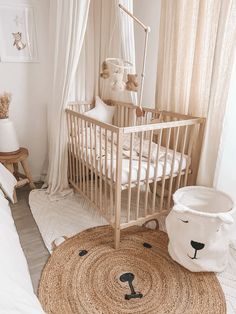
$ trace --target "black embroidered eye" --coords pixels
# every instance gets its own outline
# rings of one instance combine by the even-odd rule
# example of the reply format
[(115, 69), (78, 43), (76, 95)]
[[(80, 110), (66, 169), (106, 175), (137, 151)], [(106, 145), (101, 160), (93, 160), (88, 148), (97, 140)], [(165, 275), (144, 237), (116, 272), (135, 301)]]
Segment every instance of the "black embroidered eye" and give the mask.
[(188, 220), (184, 220), (180, 219), (183, 223), (189, 223), (189, 221)]
[(79, 255), (80, 257), (81, 255), (81, 257), (86, 255), (88, 252), (85, 250), (80, 250)]

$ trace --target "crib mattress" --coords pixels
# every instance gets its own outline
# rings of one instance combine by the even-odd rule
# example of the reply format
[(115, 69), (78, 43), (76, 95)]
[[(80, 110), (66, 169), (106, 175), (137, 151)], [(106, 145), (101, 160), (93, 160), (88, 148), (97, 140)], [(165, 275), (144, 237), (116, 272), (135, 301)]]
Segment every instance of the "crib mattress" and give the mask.
[[(141, 162), (140, 181), (143, 181), (147, 179), (147, 173), (149, 170), (148, 177), (148, 181), (154, 181), (156, 176), (157, 181), (162, 177), (165, 170), (165, 176), (171, 175), (172, 167), (172, 162), (173, 164), (173, 172), (175, 176), (179, 173), (179, 168), (182, 171), (186, 169), (187, 165), (187, 161), (188, 157), (183, 154), (181, 166), (180, 168), (181, 157), (180, 153), (176, 152), (175, 156), (175, 160), (173, 161), (173, 151), (169, 150), (166, 165), (166, 170), (164, 168), (165, 160), (165, 156), (159, 159), (157, 168), (157, 177), (155, 173), (156, 171), (156, 165), (150, 161), (149, 165), (147, 161), (143, 160)], [(100, 160), (96, 160), (98, 174), (100, 171), (101, 166), (102, 168), (102, 174), (107, 176), (107, 178), (116, 181), (116, 160), (111, 161), (111, 159), (107, 159), (107, 162), (104, 157)], [(122, 169), (121, 184), (126, 186), (129, 182), (130, 164), (130, 158), (122, 158)], [(139, 171), (139, 160), (135, 159), (132, 159), (131, 166), (131, 183), (135, 183), (138, 181)], [(90, 152), (89, 148), (88, 151), (83, 154), (88, 156), (88, 163), (91, 167)], [(93, 168), (95, 168), (94, 161), (93, 163)]]
[[(128, 184), (129, 180), (130, 159), (122, 159), (122, 169), (121, 184), (124, 185)], [(134, 183), (138, 181), (139, 169), (139, 160), (132, 160), (131, 173), (131, 182)], [(111, 168), (111, 160), (107, 160), (107, 176), (109, 179), (113, 178), (114, 182), (116, 179), (116, 165), (114, 161)], [(141, 161), (140, 181), (146, 180), (147, 176), (148, 168), (148, 161)], [(148, 180), (154, 181), (155, 177), (155, 173), (156, 165), (150, 162), (149, 167)], [(157, 168), (157, 180), (163, 176), (164, 168), (164, 161), (159, 161)], [(173, 173), (176, 175), (179, 171), (180, 160), (180, 156), (175, 158), (174, 165)], [(166, 164), (166, 168), (165, 175), (167, 176), (171, 174), (172, 161), (168, 159)], [(187, 158), (184, 156), (182, 160), (181, 171), (186, 169), (187, 162)], [(105, 175), (105, 171), (106, 167), (105, 161), (103, 159), (102, 168), (103, 175)]]

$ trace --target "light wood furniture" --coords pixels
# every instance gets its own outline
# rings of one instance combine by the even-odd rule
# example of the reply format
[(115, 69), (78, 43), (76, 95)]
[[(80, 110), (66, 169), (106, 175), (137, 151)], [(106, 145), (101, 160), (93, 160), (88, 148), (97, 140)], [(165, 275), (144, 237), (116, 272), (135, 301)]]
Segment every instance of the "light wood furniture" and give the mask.
[[(7, 153), (1, 154), (0, 155), (0, 162), (16, 177), (17, 181), (16, 189), (17, 188), (23, 186), (26, 184), (29, 184), (31, 189), (35, 189), (36, 188), (31, 175), (30, 169), (28, 163), (28, 159), (29, 153), (27, 149), (22, 147), (15, 153), (13, 155), (12, 153), (6, 154)], [(19, 170), (19, 162), (23, 168), (24, 174), (20, 173)], [(16, 191), (14, 194), (14, 202), (18, 202), (17, 201)]]
[[(115, 106), (116, 110), (112, 125), (101, 122), (84, 115), (84, 111), (93, 109), (94, 103), (74, 103), (66, 110), (68, 127), (69, 179), (70, 184), (90, 202), (92, 206), (96, 208), (114, 229), (115, 237), (115, 248), (119, 248), (120, 236), (120, 230), (136, 224), (141, 224), (152, 219), (156, 219), (162, 215), (167, 215), (172, 205), (172, 195), (180, 187), (195, 184), (198, 170), (205, 119), (181, 114), (143, 107), (144, 116), (139, 117), (135, 116), (137, 107), (132, 104), (110, 101), (110, 105)], [(128, 180), (123, 181), (124, 160), (128, 161), (128, 169), (124, 170), (128, 173)], [(148, 156), (142, 157), (144, 146), (148, 147)], [(155, 157), (153, 157), (152, 150), (153, 142), (155, 147)], [(127, 145), (130, 153), (127, 159)], [(138, 155), (134, 156), (138, 149)]]

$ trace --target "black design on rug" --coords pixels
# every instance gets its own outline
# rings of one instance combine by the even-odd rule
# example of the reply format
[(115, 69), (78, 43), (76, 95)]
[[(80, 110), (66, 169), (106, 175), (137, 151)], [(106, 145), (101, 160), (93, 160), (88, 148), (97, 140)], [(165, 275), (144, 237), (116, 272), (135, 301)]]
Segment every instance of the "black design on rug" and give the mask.
[(88, 252), (85, 250), (80, 250), (79, 256), (81, 256), (81, 257), (86, 255)]
[(125, 273), (120, 276), (120, 281), (124, 282), (128, 282), (131, 292), (130, 294), (125, 294), (125, 299), (128, 300), (135, 298), (141, 298), (144, 296), (140, 293), (136, 293), (135, 291), (132, 283), (135, 277), (136, 276), (132, 273)]
[(144, 242), (143, 245), (145, 248), (150, 248), (148, 249), (152, 248), (152, 245), (148, 243)]

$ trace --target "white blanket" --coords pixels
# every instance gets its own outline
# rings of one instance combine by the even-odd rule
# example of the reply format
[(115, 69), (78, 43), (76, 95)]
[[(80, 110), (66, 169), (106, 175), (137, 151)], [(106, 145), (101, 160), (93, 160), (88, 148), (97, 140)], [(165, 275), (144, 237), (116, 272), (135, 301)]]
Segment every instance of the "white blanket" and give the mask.
[(8, 201), (4, 197), (2, 192), (0, 192), (0, 250), (1, 254), (0, 263), (0, 314), (43, 314), (44, 312), (35, 294), (34, 294), (26, 260), (22, 250), (17, 232), (14, 223)]

